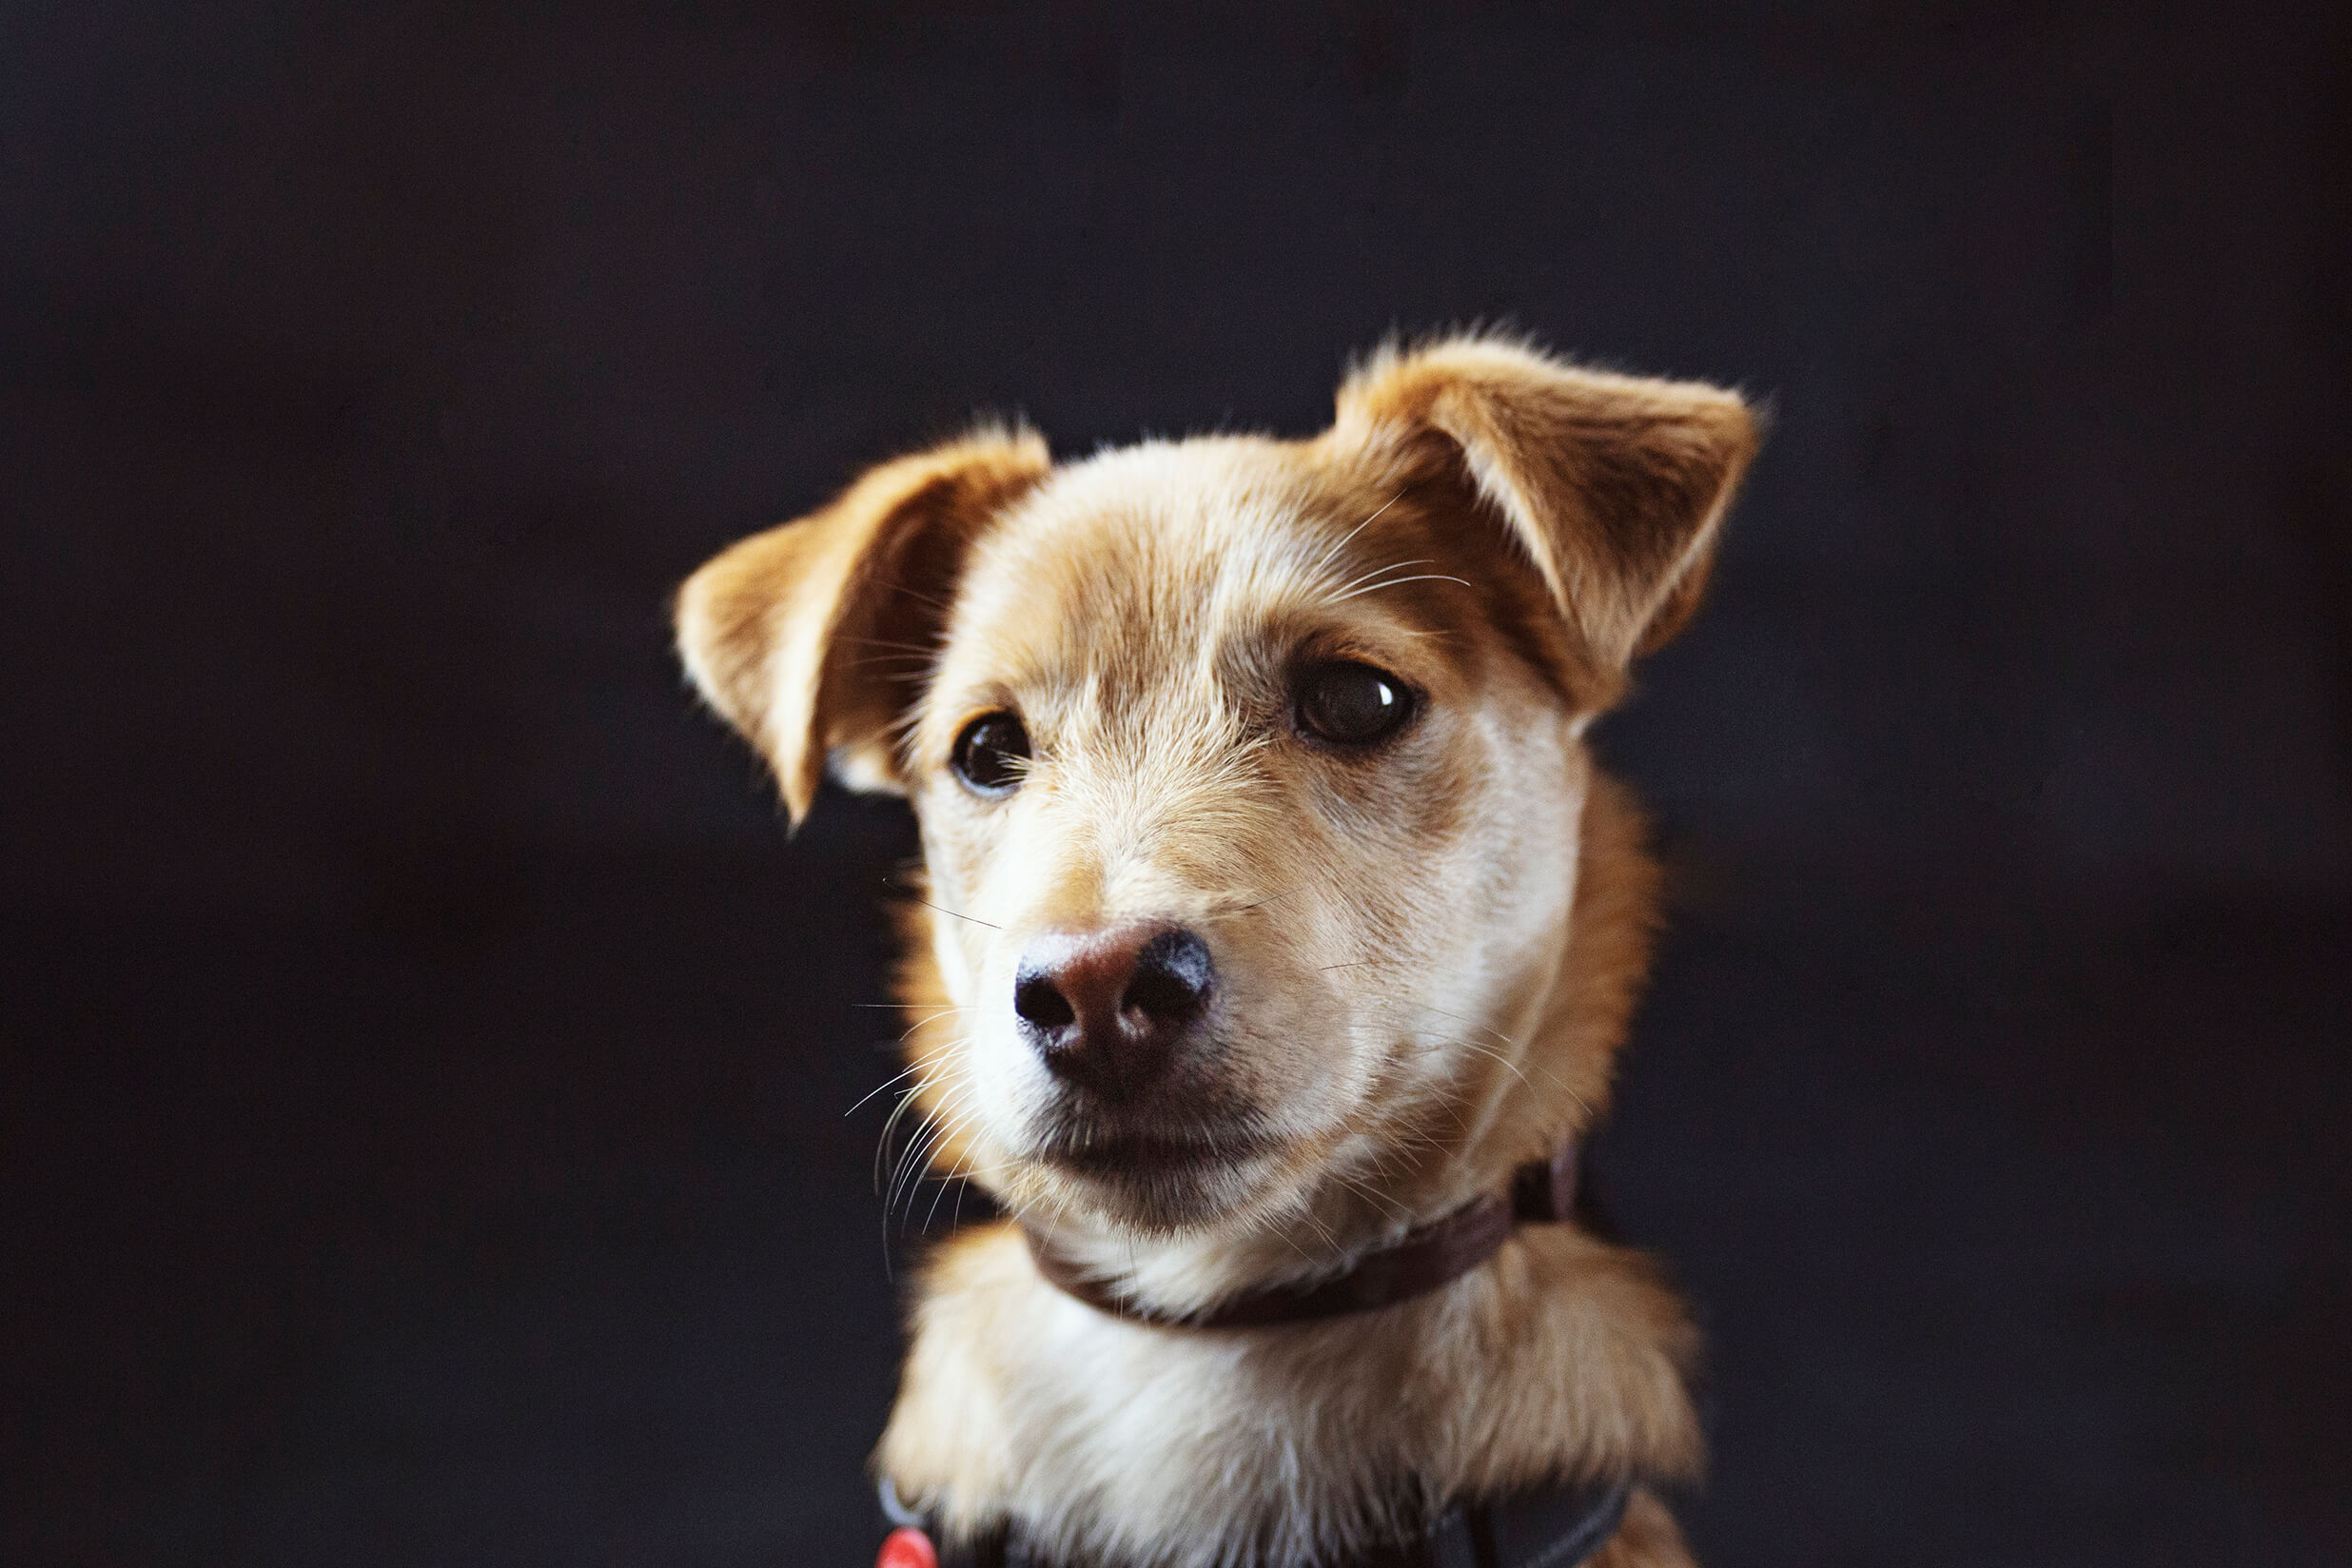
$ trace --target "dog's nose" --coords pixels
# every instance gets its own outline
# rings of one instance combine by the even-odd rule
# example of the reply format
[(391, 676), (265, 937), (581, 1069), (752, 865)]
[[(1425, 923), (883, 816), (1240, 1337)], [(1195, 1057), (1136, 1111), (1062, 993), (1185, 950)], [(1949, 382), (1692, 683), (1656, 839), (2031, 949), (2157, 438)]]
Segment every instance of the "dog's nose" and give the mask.
[(1126, 926), (1097, 932), (1047, 934), (1030, 943), (1016, 972), (1013, 1002), (1023, 1031), (1056, 1076), (1114, 1099), (1141, 1089), (1165, 1073), (1184, 1034), (1205, 1009), (1214, 982), (1214, 965), (1205, 941), (1188, 930), (1160, 926)]

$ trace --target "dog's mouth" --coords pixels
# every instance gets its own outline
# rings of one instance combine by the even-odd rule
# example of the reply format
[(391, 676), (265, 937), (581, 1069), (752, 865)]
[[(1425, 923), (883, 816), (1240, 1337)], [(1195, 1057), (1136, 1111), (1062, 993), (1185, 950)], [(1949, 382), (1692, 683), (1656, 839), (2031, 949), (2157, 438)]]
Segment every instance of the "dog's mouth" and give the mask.
[(1278, 1147), (1276, 1140), (1247, 1126), (1172, 1132), (1165, 1129), (1125, 1128), (1074, 1122), (1056, 1122), (1029, 1150), (1032, 1159), (1080, 1186), (1090, 1203), (1116, 1219), (1151, 1227), (1179, 1226), (1209, 1221), (1244, 1201), (1253, 1185), (1252, 1174)]
[(1098, 1181), (1146, 1180), (1205, 1173), (1235, 1166), (1267, 1152), (1269, 1141), (1250, 1133), (1237, 1132), (1218, 1137), (1173, 1137), (1146, 1133), (1068, 1131), (1055, 1134), (1037, 1149), (1038, 1158), (1056, 1167)]

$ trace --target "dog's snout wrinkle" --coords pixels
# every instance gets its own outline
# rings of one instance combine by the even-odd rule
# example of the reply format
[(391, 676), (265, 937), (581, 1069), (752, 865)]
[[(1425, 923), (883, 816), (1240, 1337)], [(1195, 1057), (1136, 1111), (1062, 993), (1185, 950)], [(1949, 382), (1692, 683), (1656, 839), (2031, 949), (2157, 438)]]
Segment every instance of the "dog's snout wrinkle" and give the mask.
[(1159, 1080), (1174, 1060), (1178, 1045), (1205, 1009), (1214, 983), (1214, 963), (1206, 944), (1196, 932), (1180, 928), (1131, 924), (1098, 931), (1051, 933), (1035, 939), (1024, 954), (1015, 978), (1013, 1005), (1023, 1031), (1054, 1075), (1108, 1099), (1125, 1098)]

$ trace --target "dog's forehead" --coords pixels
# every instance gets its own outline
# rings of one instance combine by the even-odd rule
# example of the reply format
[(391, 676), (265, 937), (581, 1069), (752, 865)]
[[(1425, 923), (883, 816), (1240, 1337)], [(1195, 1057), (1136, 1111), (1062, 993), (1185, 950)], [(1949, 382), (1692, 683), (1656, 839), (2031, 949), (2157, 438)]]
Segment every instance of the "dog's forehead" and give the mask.
[(983, 648), (1007, 678), (1076, 661), (1090, 665), (1146, 656), (1161, 670), (1196, 666), (1221, 646), (1249, 636), (1288, 612), (1328, 600), (1344, 582), (1349, 507), (1379, 505), (1303, 462), (1284, 443), (1249, 438), (1216, 438), (1146, 444), (1109, 452), (1062, 469), (988, 534), (974, 550), (955, 609), (950, 653)]

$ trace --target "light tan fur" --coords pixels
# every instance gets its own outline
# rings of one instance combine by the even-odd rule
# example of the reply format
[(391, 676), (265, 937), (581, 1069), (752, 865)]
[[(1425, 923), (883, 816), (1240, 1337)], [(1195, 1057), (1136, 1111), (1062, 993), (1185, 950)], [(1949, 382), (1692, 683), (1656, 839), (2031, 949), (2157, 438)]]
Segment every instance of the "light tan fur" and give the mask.
[[(1590, 763), (1582, 730), (1623, 693), (1628, 662), (1676, 631), (1697, 601), (1717, 526), (1756, 440), (1741, 400), (1717, 388), (1587, 372), (1497, 339), (1455, 339), (1375, 356), (1343, 384), (1333, 427), (1308, 441), (1230, 437), (1147, 443), (1056, 467), (1029, 433), (993, 430), (877, 469), (822, 513), (735, 545), (680, 593), (679, 645), (705, 696), (772, 759), (795, 820), (809, 809), (827, 755), (849, 782), (909, 794), (921, 821), (929, 892), (908, 911), (911, 1081), (934, 1170), (973, 1180), (1068, 1255), (1165, 1312), (1191, 1312), (1247, 1286), (1317, 1275), (1503, 1185), (1513, 1167), (1594, 1125), (1647, 962), (1656, 886), (1634, 805)], [(1011, 1225), (958, 1236), (925, 1272), (904, 1381), (877, 1465), (953, 1534), (1011, 1520), (1049, 1550), (1143, 1568), (1313, 1559), (1414, 1520), (1452, 1497), (1572, 1477), (1690, 1478), (1702, 1456), (1684, 1383), (1695, 1339), (1676, 1300), (1641, 1257), (1566, 1225), (1523, 1227), (1491, 1263), (1415, 1301), (1319, 1323), (1229, 1330), (1152, 1328), (1107, 1317), (1046, 1284)], [(1205, 934), (1220, 995), (1209, 1089), (1166, 1128), (1216, 1156), (1166, 1176), (1112, 1181), (1044, 1158), (1038, 1129), (1055, 1087), (1011, 1019), (1012, 968), (1032, 937), (1143, 918)], [(1340, 755), (1293, 732), (1287, 694), (1301, 668), (1338, 657), (1378, 666), (1421, 695), (1414, 720), (1373, 753)], [(963, 726), (992, 710), (1019, 714), (1034, 754), (1009, 797), (979, 799), (948, 767)], [(1598, 1561), (1624, 1568), (1688, 1560), (1669, 1514), (1645, 1491)]]

